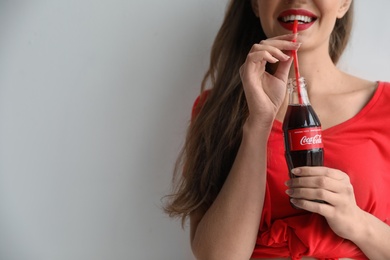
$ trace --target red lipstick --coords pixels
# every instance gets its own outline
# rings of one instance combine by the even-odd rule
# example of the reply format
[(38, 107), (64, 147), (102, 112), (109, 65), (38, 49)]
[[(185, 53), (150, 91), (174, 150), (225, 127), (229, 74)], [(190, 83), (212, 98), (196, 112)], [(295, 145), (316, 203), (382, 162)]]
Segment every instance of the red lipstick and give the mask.
[(293, 26), (294, 20), (298, 20), (299, 21), (298, 28), (299, 31), (305, 30), (311, 27), (317, 19), (317, 16), (311, 12), (304, 9), (290, 9), (280, 13), (279, 17), (278, 15), (278, 20), (282, 27), (283, 27), (287, 30), (291, 31), (293, 30)]

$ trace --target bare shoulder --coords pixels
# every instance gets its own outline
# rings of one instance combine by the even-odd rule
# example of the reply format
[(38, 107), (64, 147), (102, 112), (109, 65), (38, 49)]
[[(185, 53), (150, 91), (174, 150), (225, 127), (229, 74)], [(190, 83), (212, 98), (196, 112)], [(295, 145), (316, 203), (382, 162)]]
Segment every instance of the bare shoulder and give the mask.
[(204, 209), (200, 208), (197, 209), (190, 213), (190, 238), (191, 242), (194, 240), (196, 231), (199, 223), (203, 217), (206, 211)]
[(340, 97), (345, 100), (348, 105), (350, 109), (351, 115), (352, 116), (356, 114), (367, 105), (373, 96), (378, 86), (378, 82), (368, 80), (349, 75), (347, 75), (347, 80), (346, 84), (345, 91)]
[(344, 81), (345, 89), (347, 93), (359, 93), (364, 96), (366, 96), (369, 100), (375, 91), (377, 87), (378, 83), (379, 82), (368, 80), (351, 75), (347, 74), (344, 74), (343, 81)]
[(317, 106), (315, 108), (322, 123), (323, 129), (329, 128), (351, 119), (361, 111), (369, 102), (373, 96), (378, 86), (377, 82), (362, 79), (348, 74), (343, 74), (338, 80), (334, 89), (326, 94), (316, 98), (315, 103)]

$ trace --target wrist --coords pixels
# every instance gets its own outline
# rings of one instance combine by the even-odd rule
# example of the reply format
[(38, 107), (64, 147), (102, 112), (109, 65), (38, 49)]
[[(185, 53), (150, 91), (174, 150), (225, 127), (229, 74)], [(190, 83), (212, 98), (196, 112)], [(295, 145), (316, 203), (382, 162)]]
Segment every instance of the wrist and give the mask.
[(251, 139), (251, 141), (267, 142), (270, 133), (272, 128), (272, 122), (267, 122), (269, 123), (263, 122), (256, 122), (248, 118), (244, 124), (243, 129), (243, 138), (246, 139)]
[(275, 118), (271, 118), (267, 119), (266, 118), (260, 119), (249, 116), (246, 120), (243, 127), (244, 133), (244, 135), (246, 131), (248, 133), (253, 132), (255, 132), (260, 133), (258, 132), (264, 133), (268, 133), (271, 131), (274, 119)]
[(362, 243), (366, 243), (366, 240), (371, 238), (375, 230), (372, 230), (372, 227), (370, 219), (372, 219), (372, 215), (363, 210), (359, 208), (359, 217), (357, 223), (359, 223), (359, 225), (355, 226), (355, 228), (353, 232), (351, 232), (351, 237), (347, 238), (352, 241), (356, 244), (358, 245)]

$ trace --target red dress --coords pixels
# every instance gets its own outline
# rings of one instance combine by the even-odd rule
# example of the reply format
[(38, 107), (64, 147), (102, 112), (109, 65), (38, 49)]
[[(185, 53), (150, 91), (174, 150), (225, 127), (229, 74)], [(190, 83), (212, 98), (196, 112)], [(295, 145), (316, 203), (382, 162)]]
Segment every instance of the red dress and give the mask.
[[(324, 166), (338, 169), (348, 174), (354, 189), (356, 201), (359, 207), (375, 216), (384, 222), (390, 225), (390, 83), (380, 82), (374, 95), (365, 107), (354, 117), (336, 126), (323, 130), (324, 156)], [(288, 179), (288, 169), (285, 161), (282, 126), (281, 122), (275, 120), (268, 142), (267, 175), (266, 194), (257, 241), (252, 257), (257, 258), (288, 257), (299, 259), (304, 256), (309, 256), (321, 259), (336, 259), (341, 258), (368, 259), (358, 247), (351, 242), (336, 235), (329, 227), (324, 217), (314, 213), (294, 209), (290, 206), (289, 197), (285, 193), (286, 188), (284, 184)]]

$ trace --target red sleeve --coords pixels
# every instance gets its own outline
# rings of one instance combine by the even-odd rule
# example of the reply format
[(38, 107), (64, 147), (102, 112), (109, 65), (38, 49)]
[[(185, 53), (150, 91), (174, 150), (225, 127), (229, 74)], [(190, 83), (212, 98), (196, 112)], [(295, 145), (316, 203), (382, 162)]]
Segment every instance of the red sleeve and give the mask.
[(205, 91), (204, 91), (198, 96), (194, 102), (192, 109), (191, 117), (191, 121), (193, 121), (199, 113), (205, 102), (208, 95), (210, 91), (211, 90), (207, 90)]

